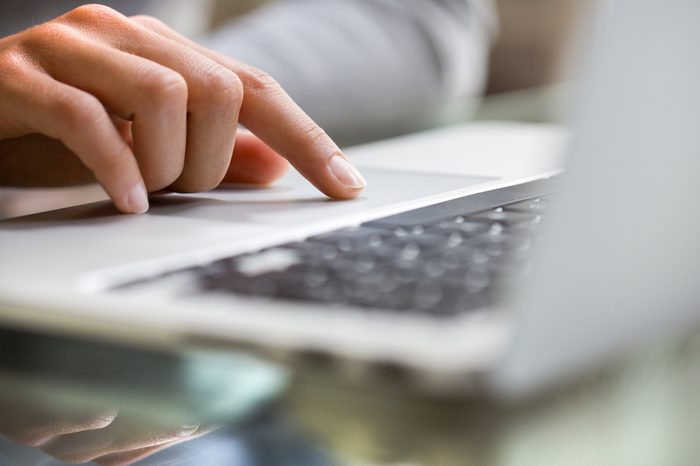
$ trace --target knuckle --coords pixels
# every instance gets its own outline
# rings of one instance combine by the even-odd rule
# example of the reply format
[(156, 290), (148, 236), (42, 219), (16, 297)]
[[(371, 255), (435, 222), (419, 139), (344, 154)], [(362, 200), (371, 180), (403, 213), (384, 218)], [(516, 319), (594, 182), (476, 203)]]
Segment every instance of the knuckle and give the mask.
[(63, 17), (71, 21), (84, 24), (91, 24), (113, 19), (116, 17), (122, 17), (119, 13), (113, 9), (104, 5), (96, 4), (86, 4), (78, 7), (65, 14)]
[(10, 48), (0, 51), (0, 76), (15, 76), (23, 74), (28, 64), (28, 59), (23, 52), (16, 48)]
[(187, 81), (177, 72), (164, 67), (152, 67), (141, 74), (139, 86), (148, 100), (158, 105), (186, 104), (188, 91)]
[(203, 78), (205, 87), (219, 98), (221, 97), (233, 100), (238, 100), (242, 97), (243, 91), (243, 86), (239, 77), (232, 71), (222, 66), (217, 65), (210, 68)]
[(216, 113), (223, 118), (229, 118), (237, 113), (243, 99), (243, 86), (239, 77), (232, 71), (222, 66), (216, 64), (200, 74), (198, 85), (190, 89), (192, 100), (194, 106), (200, 105), (206, 107), (207, 111)]
[(57, 44), (64, 44), (75, 36), (75, 31), (69, 26), (57, 21), (50, 21), (31, 28), (24, 32), (22, 36), (22, 42), (25, 47), (32, 50), (48, 48), (55, 48)]
[(103, 109), (102, 105), (96, 97), (88, 94), (81, 94), (77, 95), (65, 96), (56, 102), (56, 112), (65, 126), (71, 130), (83, 130), (94, 125), (95, 121), (100, 118)]
[(270, 75), (261, 69), (253, 67), (248, 67), (240, 73), (240, 77), (246, 89), (247, 89), (269, 93), (270, 92), (277, 92), (280, 88), (280, 87), (276, 80)]
[(159, 30), (168, 27), (162, 21), (152, 16), (146, 15), (136, 15), (129, 18), (133, 21), (149, 29), (154, 30)]
[(300, 126), (300, 133), (304, 139), (309, 141), (312, 143), (320, 143), (328, 140), (330, 138), (325, 131), (321, 127), (314, 123), (306, 123)]

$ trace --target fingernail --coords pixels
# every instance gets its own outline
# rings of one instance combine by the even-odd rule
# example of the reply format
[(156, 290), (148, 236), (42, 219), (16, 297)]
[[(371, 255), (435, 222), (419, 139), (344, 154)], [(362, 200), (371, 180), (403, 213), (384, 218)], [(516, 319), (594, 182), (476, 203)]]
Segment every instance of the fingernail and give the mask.
[(143, 182), (138, 182), (129, 192), (127, 198), (127, 203), (130, 211), (137, 214), (141, 214), (147, 212), (149, 208), (148, 195), (145, 187)]
[(353, 189), (362, 189), (366, 187), (367, 183), (364, 177), (360, 174), (358, 170), (354, 167), (345, 159), (341, 156), (337, 155), (330, 160), (329, 165), (330, 171), (336, 178), (339, 181), (348, 188)]
[(199, 429), (199, 425), (188, 425), (186, 426), (181, 426), (179, 430), (172, 435), (175, 437), (187, 437), (192, 435), (193, 434)]

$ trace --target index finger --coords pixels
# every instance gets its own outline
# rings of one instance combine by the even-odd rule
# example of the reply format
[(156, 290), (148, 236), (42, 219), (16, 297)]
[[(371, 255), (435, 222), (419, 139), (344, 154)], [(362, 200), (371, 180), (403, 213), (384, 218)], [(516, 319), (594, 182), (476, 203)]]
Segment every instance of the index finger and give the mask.
[(156, 19), (148, 17), (133, 17), (135, 21), (158, 33), (188, 46), (235, 72), (243, 82), (244, 94), (239, 121), (274, 150), (288, 160), (300, 173), (325, 194), (333, 198), (346, 199), (353, 198), (360, 194), (366, 185), (364, 178), (327, 134), (303, 111), (272, 77), (260, 70), (200, 46), (175, 32)]

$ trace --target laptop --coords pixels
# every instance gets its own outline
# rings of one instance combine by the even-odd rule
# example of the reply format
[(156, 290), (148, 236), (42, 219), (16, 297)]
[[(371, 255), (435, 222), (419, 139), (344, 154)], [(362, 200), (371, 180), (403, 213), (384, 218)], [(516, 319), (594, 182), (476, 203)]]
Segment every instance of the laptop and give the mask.
[(484, 176), (468, 153), (445, 155), (436, 147), (358, 163), (370, 185), (360, 200), (341, 202), (326, 200), (295, 173), (266, 189), (227, 187), (200, 195), (169, 195), (153, 199), (149, 215), (119, 216), (108, 203), (99, 203), (0, 221), (0, 322), (5, 325), (39, 328), (139, 345), (242, 348), (294, 363), (323, 365), (347, 377), (390, 377), (432, 393), (488, 393), (515, 397), (561, 381), (639, 343), (684, 329), (698, 321), (697, 281), (700, 274), (700, 223), (694, 212), (700, 168), (700, 27), (700, 3), (693, 0), (619, 0), (604, 7), (595, 36), (574, 114), (574, 142), (566, 170), (515, 170), (507, 163)]

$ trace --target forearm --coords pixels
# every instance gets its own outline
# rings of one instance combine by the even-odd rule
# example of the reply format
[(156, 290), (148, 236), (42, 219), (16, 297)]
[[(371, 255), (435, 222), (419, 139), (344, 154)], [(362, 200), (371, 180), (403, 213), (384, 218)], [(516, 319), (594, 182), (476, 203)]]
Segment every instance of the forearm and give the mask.
[(345, 141), (356, 141), (423, 127), (438, 118), (448, 104), (463, 101), (480, 93), (484, 84), (489, 46), (495, 25), (489, 0), (402, 0), (294, 0), (275, 4), (222, 28), (203, 41), (208, 46), (266, 70), (280, 82), (305, 110), (333, 135)]

